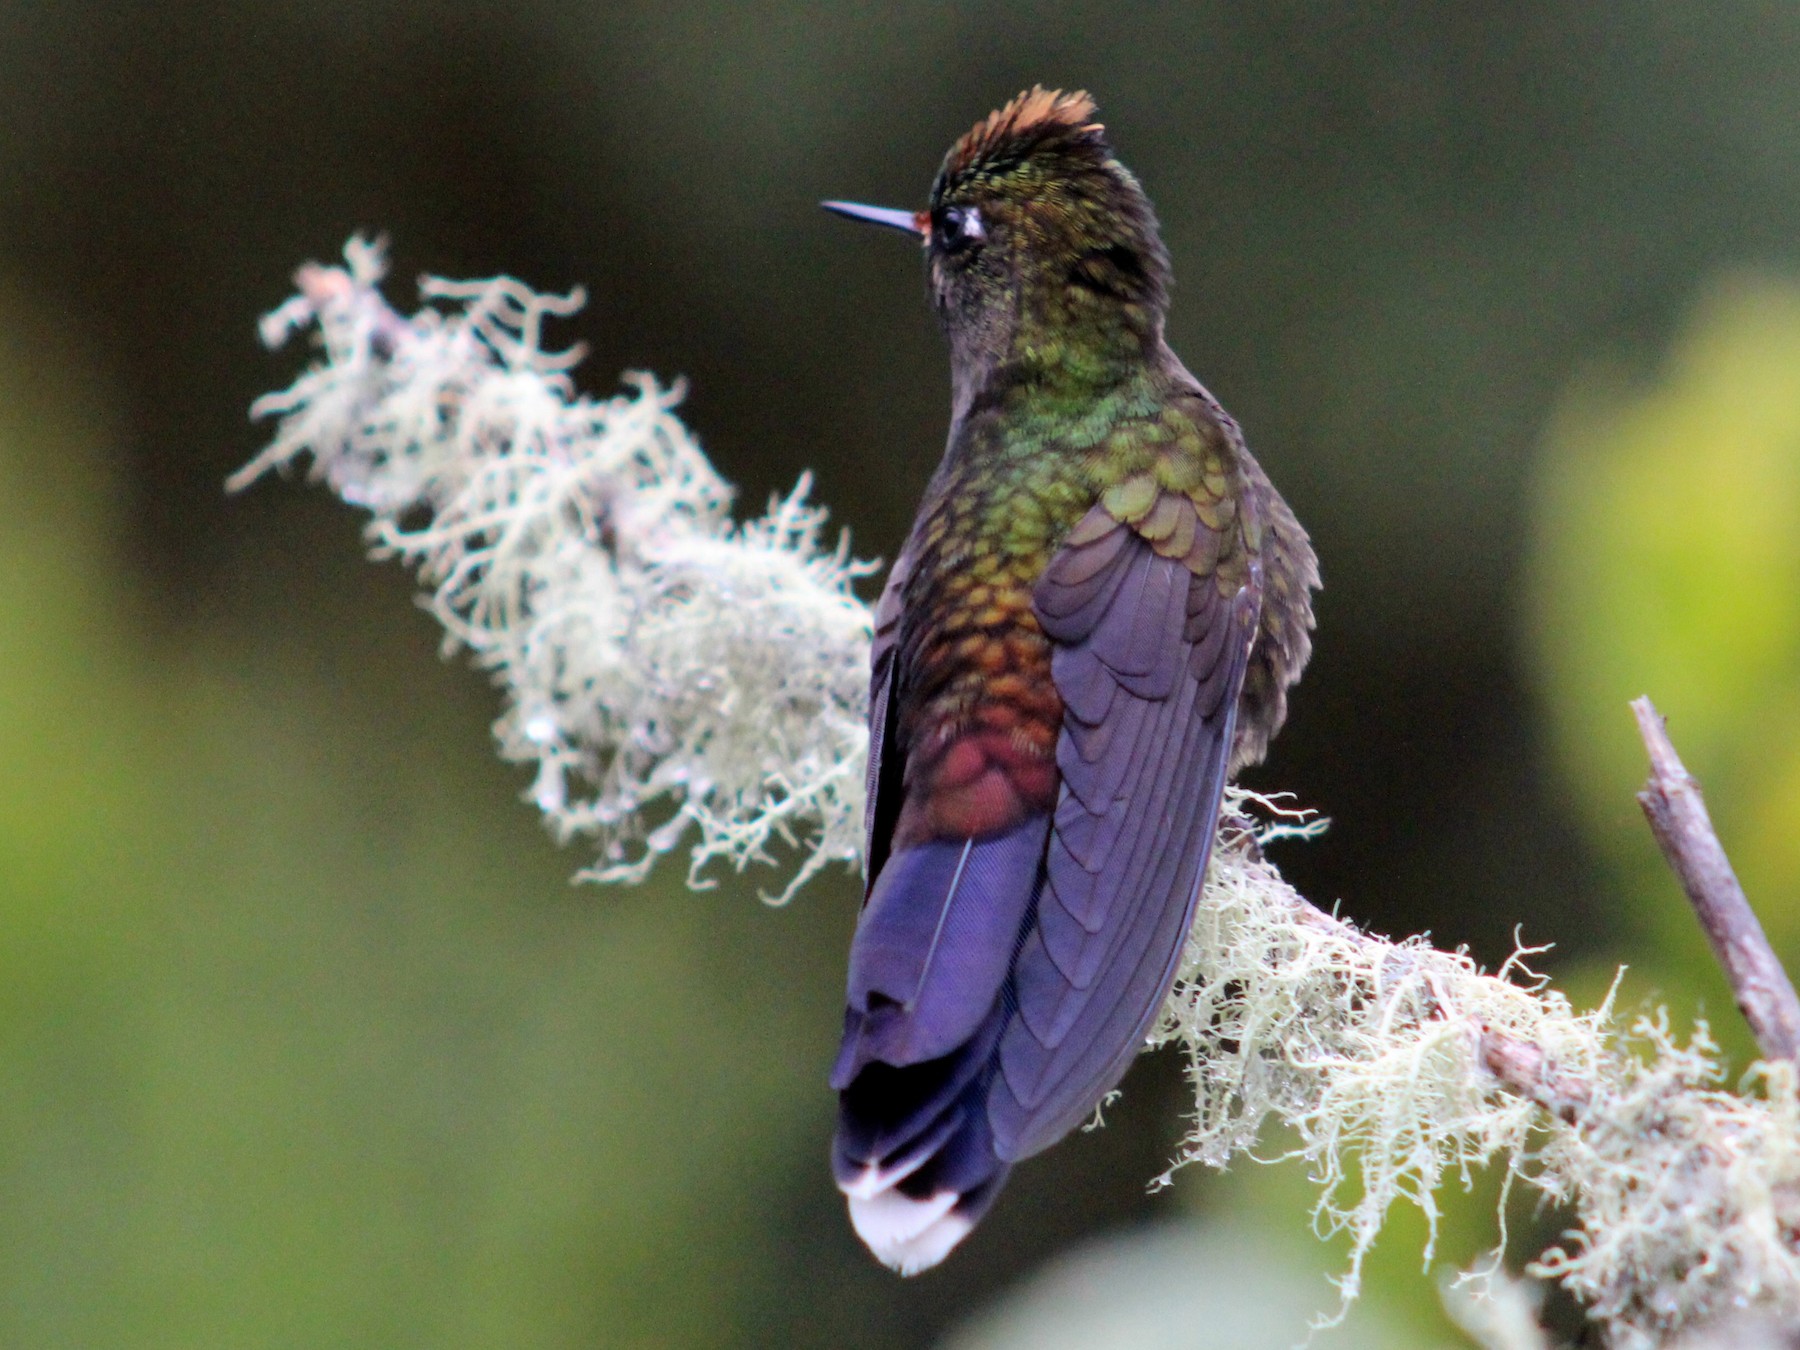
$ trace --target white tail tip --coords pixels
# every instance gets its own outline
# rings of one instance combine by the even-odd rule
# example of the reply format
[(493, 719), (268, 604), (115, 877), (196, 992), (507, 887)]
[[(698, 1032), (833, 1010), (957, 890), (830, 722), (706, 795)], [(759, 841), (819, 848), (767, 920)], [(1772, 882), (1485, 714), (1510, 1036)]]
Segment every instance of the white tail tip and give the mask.
[(951, 1211), (961, 1196), (950, 1190), (918, 1201), (891, 1189), (871, 1195), (851, 1193), (848, 1202), (850, 1217), (856, 1233), (879, 1260), (905, 1277), (936, 1266), (973, 1229), (973, 1222)]

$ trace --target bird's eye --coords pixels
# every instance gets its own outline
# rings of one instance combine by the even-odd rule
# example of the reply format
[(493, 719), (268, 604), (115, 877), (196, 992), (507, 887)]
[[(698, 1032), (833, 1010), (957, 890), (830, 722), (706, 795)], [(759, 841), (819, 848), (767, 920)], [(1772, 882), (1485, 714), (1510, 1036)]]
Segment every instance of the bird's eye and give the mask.
[(940, 238), (945, 246), (952, 249), (958, 249), (984, 240), (986, 236), (985, 226), (979, 209), (974, 207), (950, 207), (944, 211)]

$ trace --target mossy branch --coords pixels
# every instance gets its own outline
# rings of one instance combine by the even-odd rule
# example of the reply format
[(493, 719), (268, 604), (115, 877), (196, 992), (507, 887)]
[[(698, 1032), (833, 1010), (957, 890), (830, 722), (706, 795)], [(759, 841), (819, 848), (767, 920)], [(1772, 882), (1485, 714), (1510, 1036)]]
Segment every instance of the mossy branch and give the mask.
[[(685, 844), (695, 882), (715, 859), (740, 868), (792, 851), (786, 895), (831, 861), (855, 865), (860, 849), (870, 615), (850, 587), (869, 568), (822, 544), (823, 512), (806, 503), (806, 481), (752, 522), (733, 523), (730, 491), (673, 412), (680, 392), (635, 375), (628, 395), (599, 403), (575, 395), (567, 373), (577, 356), (543, 347), (544, 321), (573, 310), (580, 296), (544, 297), (511, 280), (423, 284), (428, 308), (404, 318), (382, 299), (380, 249), (353, 239), (343, 268), (309, 266), (263, 330), (270, 345), (311, 327), (323, 358), (255, 412), (278, 419), (274, 442), (231, 481), (234, 488), (307, 457), (311, 475), (369, 513), (372, 550), (414, 565), (451, 650), (465, 647), (501, 686), (500, 753), (535, 767), (532, 796), (558, 835), (597, 841), (596, 880), (633, 879)], [(1625, 1350), (1665, 1344), (1746, 1311), (1777, 1323), (1800, 1318), (1800, 1124), (1793, 992), (1741, 905), (1719, 921), (1725, 964), (1770, 1062), (1753, 1066), (1742, 1092), (1722, 1091), (1723, 1066), (1703, 1024), (1681, 1045), (1659, 1011), (1620, 1028), (1610, 999), (1582, 1013), (1528, 969), (1529, 948), (1487, 974), (1466, 953), (1377, 937), (1310, 905), (1263, 858), (1256, 840), (1306, 827), (1281, 804), (1234, 791), (1184, 962), (1153, 1041), (1180, 1047), (1194, 1088), (1195, 1125), (1179, 1159), (1222, 1166), (1255, 1148), (1273, 1116), (1320, 1183), (1316, 1227), (1352, 1239), (1342, 1297), (1355, 1298), (1361, 1265), (1393, 1202), (1408, 1199), (1436, 1226), (1438, 1189), (1488, 1165), (1573, 1211), (1580, 1226), (1532, 1268), (1567, 1285)], [(1721, 851), (1695, 884), (1681, 862), (1704, 842), (1676, 811), (1674, 857), (1691, 894), (1716, 895)]]

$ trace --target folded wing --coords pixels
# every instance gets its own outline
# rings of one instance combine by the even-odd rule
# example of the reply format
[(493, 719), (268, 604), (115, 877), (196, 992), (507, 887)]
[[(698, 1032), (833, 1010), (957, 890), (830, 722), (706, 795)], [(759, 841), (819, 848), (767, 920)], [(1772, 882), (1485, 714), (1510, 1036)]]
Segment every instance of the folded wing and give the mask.
[(1034, 591), (1038, 618), (1055, 645), (1053, 675), (1066, 709), (1057, 754), (1062, 786), (1050, 833), (1035, 918), (1014, 961), (1010, 996), (1016, 1010), (1000, 1037), (988, 1111), (997, 1152), (1012, 1161), (1046, 1148), (1083, 1121), (1124, 1074), (1166, 997), (1201, 887), (1213, 838), (1258, 603), (1254, 566), (1228, 596), (1214, 571), (1196, 575), (1181, 557), (1165, 557), (1143, 537), (1096, 506), (1071, 534)]

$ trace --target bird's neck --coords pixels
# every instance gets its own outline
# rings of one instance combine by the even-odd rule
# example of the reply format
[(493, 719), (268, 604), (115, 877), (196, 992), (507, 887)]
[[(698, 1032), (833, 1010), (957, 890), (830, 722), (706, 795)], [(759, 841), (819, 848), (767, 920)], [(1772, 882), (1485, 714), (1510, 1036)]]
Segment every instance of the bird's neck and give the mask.
[(1064, 283), (1023, 286), (1013, 305), (986, 316), (986, 321), (951, 330), (953, 412), (959, 422), (981, 407), (1026, 402), (1043, 406), (1067, 406), (1072, 412), (1142, 378), (1163, 347), (1161, 307)]

